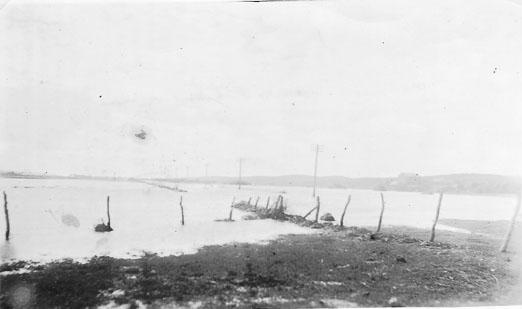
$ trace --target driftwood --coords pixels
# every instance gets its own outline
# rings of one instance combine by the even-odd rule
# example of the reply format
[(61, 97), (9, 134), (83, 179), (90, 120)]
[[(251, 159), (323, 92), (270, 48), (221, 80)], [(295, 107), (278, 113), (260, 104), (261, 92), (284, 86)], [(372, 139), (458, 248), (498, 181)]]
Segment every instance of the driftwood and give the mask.
[(4, 209), (6, 225), (5, 239), (6, 241), (9, 240), (10, 234), (10, 223), (8, 209), (7, 204), (8, 206), (7, 197), (5, 191), (3, 192), (4, 204)]
[(183, 225), (185, 224), (184, 217), (183, 199), (183, 196), (180, 196), (180, 204), (179, 202), (181, 213), (181, 224)]
[(511, 220), (509, 228), (502, 245), (500, 249), (501, 252), (506, 252), (514, 227), (516, 223), (516, 219), (520, 210), (521, 206), (521, 197), (520, 192), (517, 196), (517, 202), (514, 213)]
[[(296, 224), (300, 226), (308, 227), (316, 229), (322, 228), (326, 228), (334, 230), (338, 230), (338, 227), (334, 227), (334, 226), (331, 222), (325, 223), (315, 222), (312, 220), (308, 220), (302, 216), (298, 215), (291, 215), (285, 213), (285, 202), (283, 197), (282, 207), (280, 207), (281, 203), (281, 197), (279, 197), (277, 203), (274, 203), (273, 208), (269, 209), (263, 208), (254, 208), (253, 205), (249, 205), (244, 201), (234, 204), (233, 207), (239, 209), (243, 211), (251, 212), (255, 213), (256, 216), (257, 217), (249, 220), (262, 219), (274, 219), (272, 220), (291, 222)], [(307, 215), (308, 215), (317, 209), (316, 205)], [(226, 220), (215, 220), (218, 221), (228, 221)]]
[(350, 194), (346, 203), (340, 219), (340, 226), (343, 227), (344, 225), (344, 219), (347, 208), (351, 201), (351, 196)]
[(381, 191), (380, 195), (381, 199), (381, 210), (379, 218), (378, 226), (376, 232), (377, 233), (379, 233), (381, 228), (382, 221), (384, 209), (385, 207), (385, 203), (383, 194)]
[(439, 195), (438, 204), (437, 206), (435, 218), (432, 226), (430, 240), (428, 241), (433, 242), (435, 238), (435, 231), (436, 227), (439, 217), (441, 205), (443, 197), (443, 193), (441, 192)]
[(281, 195), (279, 195), (278, 200), (275, 207), (272, 212), (273, 218), (275, 219), (284, 218), (285, 216), (284, 211), (283, 200), (283, 196)]

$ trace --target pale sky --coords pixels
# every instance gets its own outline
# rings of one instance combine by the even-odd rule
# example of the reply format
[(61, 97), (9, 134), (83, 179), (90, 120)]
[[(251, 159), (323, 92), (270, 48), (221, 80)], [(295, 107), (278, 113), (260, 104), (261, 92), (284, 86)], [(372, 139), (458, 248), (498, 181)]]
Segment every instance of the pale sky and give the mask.
[[(370, 176), (393, 176), (406, 171), (425, 175), (468, 172), (522, 175), (522, 1), (490, 0), (457, 1), (382, 0), (304, 1), (260, 3), (217, 2), (195, 3), (181, 2), (33, 1), (40, 4), (11, 0), (0, 12), (0, 169), (39, 173), (138, 176), (174, 176), (176, 167), (180, 176), (202, 176), (208, 163), (209, 175), (237, 175), (237, 158), (244, 157), (244, 175), (313, 174), (313, 143), (324, 145), (319, 157), (319, 175)], [(143, 130), (148, 133), (144, 140), (134, 136)]]

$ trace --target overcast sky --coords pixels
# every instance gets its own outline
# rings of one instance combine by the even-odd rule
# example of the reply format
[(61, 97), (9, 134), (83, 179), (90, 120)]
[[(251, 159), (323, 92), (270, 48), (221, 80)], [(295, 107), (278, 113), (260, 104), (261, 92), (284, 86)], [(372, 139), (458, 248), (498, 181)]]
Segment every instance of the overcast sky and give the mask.
[(319, 175), (388, 176), (410, 171), (425, 175), (470, 172), (522, 175), (522, 2), (513, 0), (433, 1), (309, 1), (258, 3), (216, 2), (199, 3), (135, 2), (80, 2), (36, 1), (40, 4), (11, 0), (0, 12), (0, 169), (39, 173), (150, 176), (186, 176), (204, 175), (206, 163), (210, 175), (237, 175), (237, 159), (243, 156), (245, 175), (313, 174), (313, 143), (324, 145), (319, 157)]

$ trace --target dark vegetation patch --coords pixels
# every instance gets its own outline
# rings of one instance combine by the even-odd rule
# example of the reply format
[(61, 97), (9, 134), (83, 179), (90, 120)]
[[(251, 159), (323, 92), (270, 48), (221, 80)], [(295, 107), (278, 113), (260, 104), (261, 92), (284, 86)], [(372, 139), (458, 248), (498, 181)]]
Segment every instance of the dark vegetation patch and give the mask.
[[(258, 208), (242, 201), (233, 207), (254, 213), (256, 218), (273, 219), (321, 229), (321, 233), (310, 235), (290, 235), (271, 242), (267, 245), (251, 244), (234, 244), (204, 247), (197, 254), (163, 257), (148, 253), (138, 259), (116, 259), (108, 257), (95, 257), (84, 265), (68, 260), (34, 267), (23, 261), (0, 266), (3, 271), (32, 267), (32, 273), (13, 274), (3, 277), (0, 304), (3, 308), (16, 307), (22, 295), (31, 294), (23, 297), (29, 306), (41, 308), (83, 308), (109, 303), (136, 305), (136, 301), (159, 306), (172, 303), (184, 305), (199, 301), (204, 307), (318, 307), (353, 304), (367, 307), (380, 306), (435, 306), (469, 304), (511, 304), (502, 295), (501, 290), (517, 285), (518, 274), (510, 264), (513, 253), (498, 254), (498, 233), (488, 237), (472, 233), (468, 234), (437, 231), (437, 242), (427, 242), (429, 231), (407, 227), (385, 227), (382, 233), (375, 233), (363, 228), (346, 228), (308, 220), (300, 216), (287, 215), (281, 198), (273, 207)], [(477, 221), (456, 222), (449, 220), (445, 224), (473, 229), (479, 232), (501, 230), (498, 226), (483, 225)]]
[(347, 228), (325, 230), (318, 234), (285, 236), (266, 245), (252, 244), (235, 244), (205, 247), (196, 254), (164, 257), (148, 254), (138, 259), (117, 259), (106, 257), (97, 257), (84, 264), (68, 261), (47, 264), (31, 273), (2, 276), (1, 308), (11, 308), (13, 290), (20, 286), (27, 286), (35, 293), (30, 305), (40, 308), (84, 308), (113, 301), (117, 304), (132, 304), (138, 300), (148, 304), (187, 303), (191, 301), (201, 301), (205, 307), (236, 305), (240, 307), (270, 307), (325, 306), (325, 299), (337, 299), (349, 301), (362, 306), (386, 306), (393, 296), (398, 304), (410, 306), (453, 305), (460, 302), (486, 304), (494, 304), (502, 289), (514, 284), (515, 276), (510, 270), (505, 255), (499, 255), (489, 242), (482, 243), (477, 247), (468, 247), (443, 243), (430, 243), (408, 236), (385, 233), (375, 235), (364, 229)]

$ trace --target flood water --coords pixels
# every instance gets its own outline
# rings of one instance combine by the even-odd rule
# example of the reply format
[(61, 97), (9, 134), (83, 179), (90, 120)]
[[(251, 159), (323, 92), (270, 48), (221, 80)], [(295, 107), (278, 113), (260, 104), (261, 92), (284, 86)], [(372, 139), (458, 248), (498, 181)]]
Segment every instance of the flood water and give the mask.
[[(190, 253), (206, 245), (215, 245), (233, 242), (260, 242), (270, 240), (284, 234), (314, 233), (314, 230), (271, 220), (242, 220), (243, 213), (234, 209), (234, 222), (219, 222), (215, 220), (228, 218), (232, 198), (247, 200), (251, 197), (253, 203), (260, 197), (258, 207), (265, 207), (268, 196), (273, 203), (279, 194), (284, 195), (289, 213), (303, 215), (315, 205), (310, 188), (298, 187), (265, 187), (247, 186), (239, 190), (233, 185), (179, 184), (180, 188), (189, 191), (182, 193), (142, 183), (84, 180), (54, 180), (0, 179), (0, 188), (7, 192), (11, 230), (11, 241), (1, 240), (0, 251), (2, 262), (19, 260), (48, 261), (56, 259), (70, 258), (82, 260), (97, 255), (109, 255), (115, 257), (139, 257), (145, 252), (153, 252), (162, 255)], [(321, 213), (330, 212), (338, 220), (349, 193), (352, 197), (345, 219), (345, 225), (374, 227), (377, 223), (381, 205), (379, 192), (367, 190), (325, 189), (321, 188), (317, 191), (321, 198)], [(444, 195), (440, 217), (473, 220), (509, 220), (514, 208), (515, 201), (513, 197)], [(414, 193), (384, 192), (386, 205), (383, 225), (403, 225), (425, 228), (430, 228), (439, 196)], [(108, 233), (94, 233), (94, 226), (106, 219), (106, 195), (110, 195), (111, 224), (115, 231)], [(185, 213), (185, 225), (182, 227), (179, 202), (182, 194)], [(78, 220), (79, 225), (63, 222), (72, 215)], [(0, 229), (3, 235), (6, 224), (1, 216)], [(439, 224), (440, 229), (453, 229)]]

